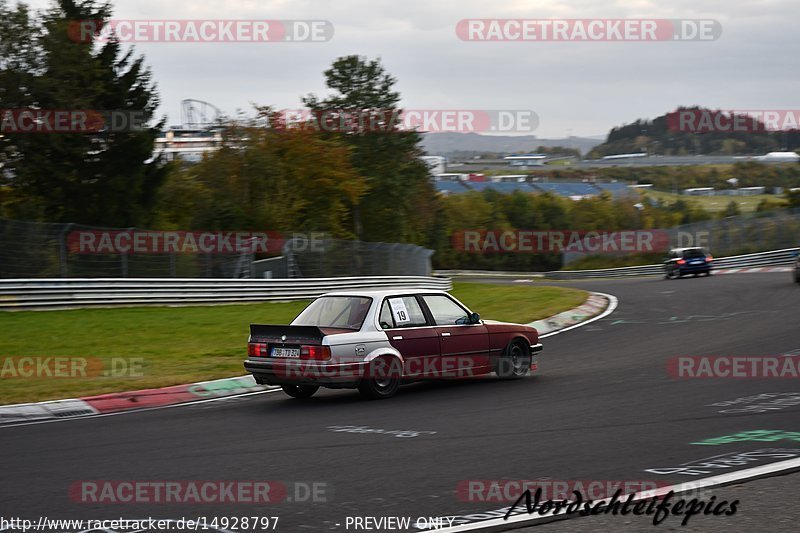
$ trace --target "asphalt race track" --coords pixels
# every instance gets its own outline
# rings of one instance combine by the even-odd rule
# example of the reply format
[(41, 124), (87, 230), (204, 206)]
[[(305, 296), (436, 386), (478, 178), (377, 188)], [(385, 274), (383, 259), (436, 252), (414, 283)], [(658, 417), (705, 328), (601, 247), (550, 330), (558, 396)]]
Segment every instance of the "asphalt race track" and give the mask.
[[(408, 385), (391, 401), (363, 402), (355, 391), (323, 391), (309, 401), (292, 400), (278, 392), (179, 407), (108, 416), (0, 428), (1, 514), (31, 518), (171, 518), (206, 516), (279, 516), (276, 531), (356, 531), (346, 517), (417, 517), (473, 516), (506, 507), (513, 502), (467, 501), (456, 490), (469, 480), (640, 480), (671, 484), (764, 466), (800, 456), (800, 435), (709, 445), (691, 443), (756, 430), (800, 431), (800, 400), (766, 412), (720, 413), (735, 408), (710, 405), (767, 393), (798, 393), (798, 379), (678, 379), (668, 373), (668, 360), (680, 356), (800, 356), (800, 288), (785, 272), (665, 280), (650, 278), (572, 282), (565, 284), (616, 295), (620, 305), (613, 314), (586, 326), (545, 339), (539, 375), (511, 383), (492, 379)], [(277, 480), (289, 485), (289, 500), (270, 505), (75, 503), (68, 493), (73, 483), (86, 480)], [(797, 516), (794, 494), (778, 489), (770, 500), (787, 502), (764, 516), (759, 514), (758, 494), (747, 487), (797, 486), (800, 474), (738, 483), (739, 514), (724, 521), (726, 531), (793, 531), (790, 516)], [(699, 469), (705, 474), (651, 473), (647, 469), (672, 470), (712, 457), (731, 458), (748, 451), (751, 458)], [(635, 532), (653, 527), (650, 517), (608, 517), (597, 523), (598, 529), (617, 529), (625, 523)], [(569, 531), (571, 521), (590, 532), (594, 516), (544, 526), (542, 530)], [(305, 501), (295, 483), (322, 483), (316, 503)], [(418, 432), (402, 434), (332, 431), (331, 426)], [(680, 530), (680, 517), (669, 517), (660, 528)], [(712, 527), (716, 517), (700, 517), (697, 522)]]

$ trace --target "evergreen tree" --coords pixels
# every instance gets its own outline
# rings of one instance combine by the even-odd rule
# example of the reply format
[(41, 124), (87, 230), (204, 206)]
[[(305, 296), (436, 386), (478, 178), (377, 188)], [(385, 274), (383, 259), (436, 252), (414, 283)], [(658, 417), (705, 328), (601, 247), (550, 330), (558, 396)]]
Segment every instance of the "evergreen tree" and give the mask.
[(352, 166), (365, 177), (368, 189), (360, 205), (353, 208), (353, 225), (356, 236), (362, 240), (394, 242), (414, 242), (425, 245), (429, 238), (428, 231), (435, 216), (435, 196), (426, 165), (419, 159), (421, 135), (415, 131), (402, 130), (399, 118), (402, 110), (399, 106), (400, 96), (393, 88), (396, 82), (395, 78), (388, 74), (378, 60), (371, 60), (358, 56), (346, 56), (336, 60), (325, 73), (327, 87), (335, 92), (323, 101), (311, 94), (302, 100), (318, 116), (330, 116), (335, 120), (339, 114), (355, 117), (355, 123), (345, 131), (333, 131), (328, 134), (341, 138), (353, 148)]
[(112, 38), (101, 43), (97, 33), (81, 40), (75, 30), (80, 21), (96, 21), (98, 29), (111, 15), (110, 5), (92, 0), (56, 0), (51, 8), (34, 17), (21, 5), (12, 11), (0, 3), (2, 41), (0, 61), (0, 109), (23, 109), (88, 111), (89, 120), (98, 113), (114, 112), (118, 119), (124, 118), (132, 129), (128, 131), (112, 129), (106, 120), (100, 128), (67, 133), (13, 133), (2, 136), (2, 161), (6, 186), (11, 186), (14, 197), (6, 204), (5, 215), (111, 226), (145, 225), (158, 188), (166, 177), (167, 167), (152, 158), (154, 142), (164, 122), (151, 125), (159, 101), (150, 71), (144, 64), (144, 59)]

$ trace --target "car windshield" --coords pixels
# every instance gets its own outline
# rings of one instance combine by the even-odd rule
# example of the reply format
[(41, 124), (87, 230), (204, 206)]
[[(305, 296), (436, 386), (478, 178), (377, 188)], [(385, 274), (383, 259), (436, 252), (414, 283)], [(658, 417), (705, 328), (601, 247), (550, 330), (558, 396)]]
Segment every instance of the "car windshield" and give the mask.
[(351, 296), (319, 297), (296, 317), (291, 325), (298, 325), (342, 328), (356, 330), (360, 330), (372, 302), (372, 298)]
[(702, 249), (698, 248), (690, 249), (685, 250), (683, 254), (685, 258), (704, 258), (706, 255)]

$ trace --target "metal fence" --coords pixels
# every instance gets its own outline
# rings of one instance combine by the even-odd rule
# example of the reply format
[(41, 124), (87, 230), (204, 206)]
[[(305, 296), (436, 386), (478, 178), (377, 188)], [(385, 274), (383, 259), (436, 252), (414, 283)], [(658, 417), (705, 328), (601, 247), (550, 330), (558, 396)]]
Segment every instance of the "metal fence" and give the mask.
[(409, 290), (428, 289), (448, 291), (452, 289), (451, 279), (442, 277), (408, 277), (354, 277), (321, 279), (245, 280), (221, 279), (24, 279), (0, 280), (0, 310), (63, 309), (69, 308), (156, 305), (193, 305), (298, 300), (309, 299), (334, 290), (397, 289)]
[(668, 229), (671, 239), (671, 244), (676, 247), (702, 246), (707, 248), (716, 256), (753, 253), (768, 250), (778, 250), (796, 247), (800, 242), (800, 209), (792, 210), (774, 210), (712, 220), (679, 226)]
[(74, 224), (53, 224), (0, 219), (0, 278), (256, 278), (370, 276), (426, 276), (430, 274), (432, 251), (415, 245), (374, 243), (315, 238), (312, 246), (298, 238), (279, 239), (286, 244), (270, 252), (281, 257), (266, 258), (246, 250), (229, 253), (220, 252), (210, 253), (84, 253), (74, 246), (82, 233), (147, 232), (136, 228), (105, 228)]
[(299, 247), (289, 240), (284, 247), (283, 254), (287, 262), (288, 277), (336, 277), (345, 275), (352, 276), (380, 276), (388, 274), (406, 276), (428, 276), (431, 272), (431, 259), (434, 251), (413, 245), (393, 243), (374, 243), (355, 241), (331, 240), (322, 240), (317, 246)]
[[(719, 258), (714, 259), (714, 268), (743, 268), (767, 266), (775, 266), (791, 264), (797, 255), (798, 248), (787, 249)], [(559, 280), (633, 276), (664, 275), (664, 264), (658, 264), (650, 265), (605, 269), (548, 272), (543, 275), (547, 278)]]
[[(746, 254), (794, 247), (800, 245), (800, 209), (784, 209), (753, 213), (720, 219), (714, 219), (665, 229), (669, 239), (669, 245), (674, 248), (699, 246), (707, 249), (715, 256)], [(562, 265), (568, 268), (570, 264), (587, 256), (587, 253), (565, 252), (562, 256)], [(607, 255), (624, 256), (624, 251)]]

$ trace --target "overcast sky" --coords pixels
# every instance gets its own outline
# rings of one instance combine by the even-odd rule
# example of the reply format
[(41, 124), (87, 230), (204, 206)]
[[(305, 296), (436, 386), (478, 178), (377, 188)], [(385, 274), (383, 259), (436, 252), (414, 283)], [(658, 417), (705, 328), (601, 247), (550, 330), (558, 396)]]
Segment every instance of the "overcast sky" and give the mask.
[[(380, 57), (386, 69), (397, 78), (403, 106), (412, 109), (532, 109), (541, 117), (537, 135), (544, 138), (604, 134), (612, 127), (643, 117), (651, 118), (686, 104), (728, 109), (798, 109), (798, 68), (800, 4), (797, 0), (576, 0), (565, 1), (541, 0), (201, 0), (166, 2), (162, 0), (115, 0), (115, 19), (325, 19), (335, 26), (334, 39), (325, 43), (139, 43), (134, 46), (145, 55), (158, 81), (162, 102), (161, 112), (168, 115), (171, 123), (180, 123), (180, 103), (185, 97), (209, 101), (231, 115), (238, 109), (250, 109), (250, 101), (285, 108), (299, 108), (301, 94), (324, 93), (323, 71), (339, 56), (353, 54)], [(454, 32), (458, 20), (469, 18), (632, 18), (717, 19), (723, 27), (721, 38), (708, 42), (464, 42)], [(44, 7), (50, 0), (28, 0), (29, 6)]]

